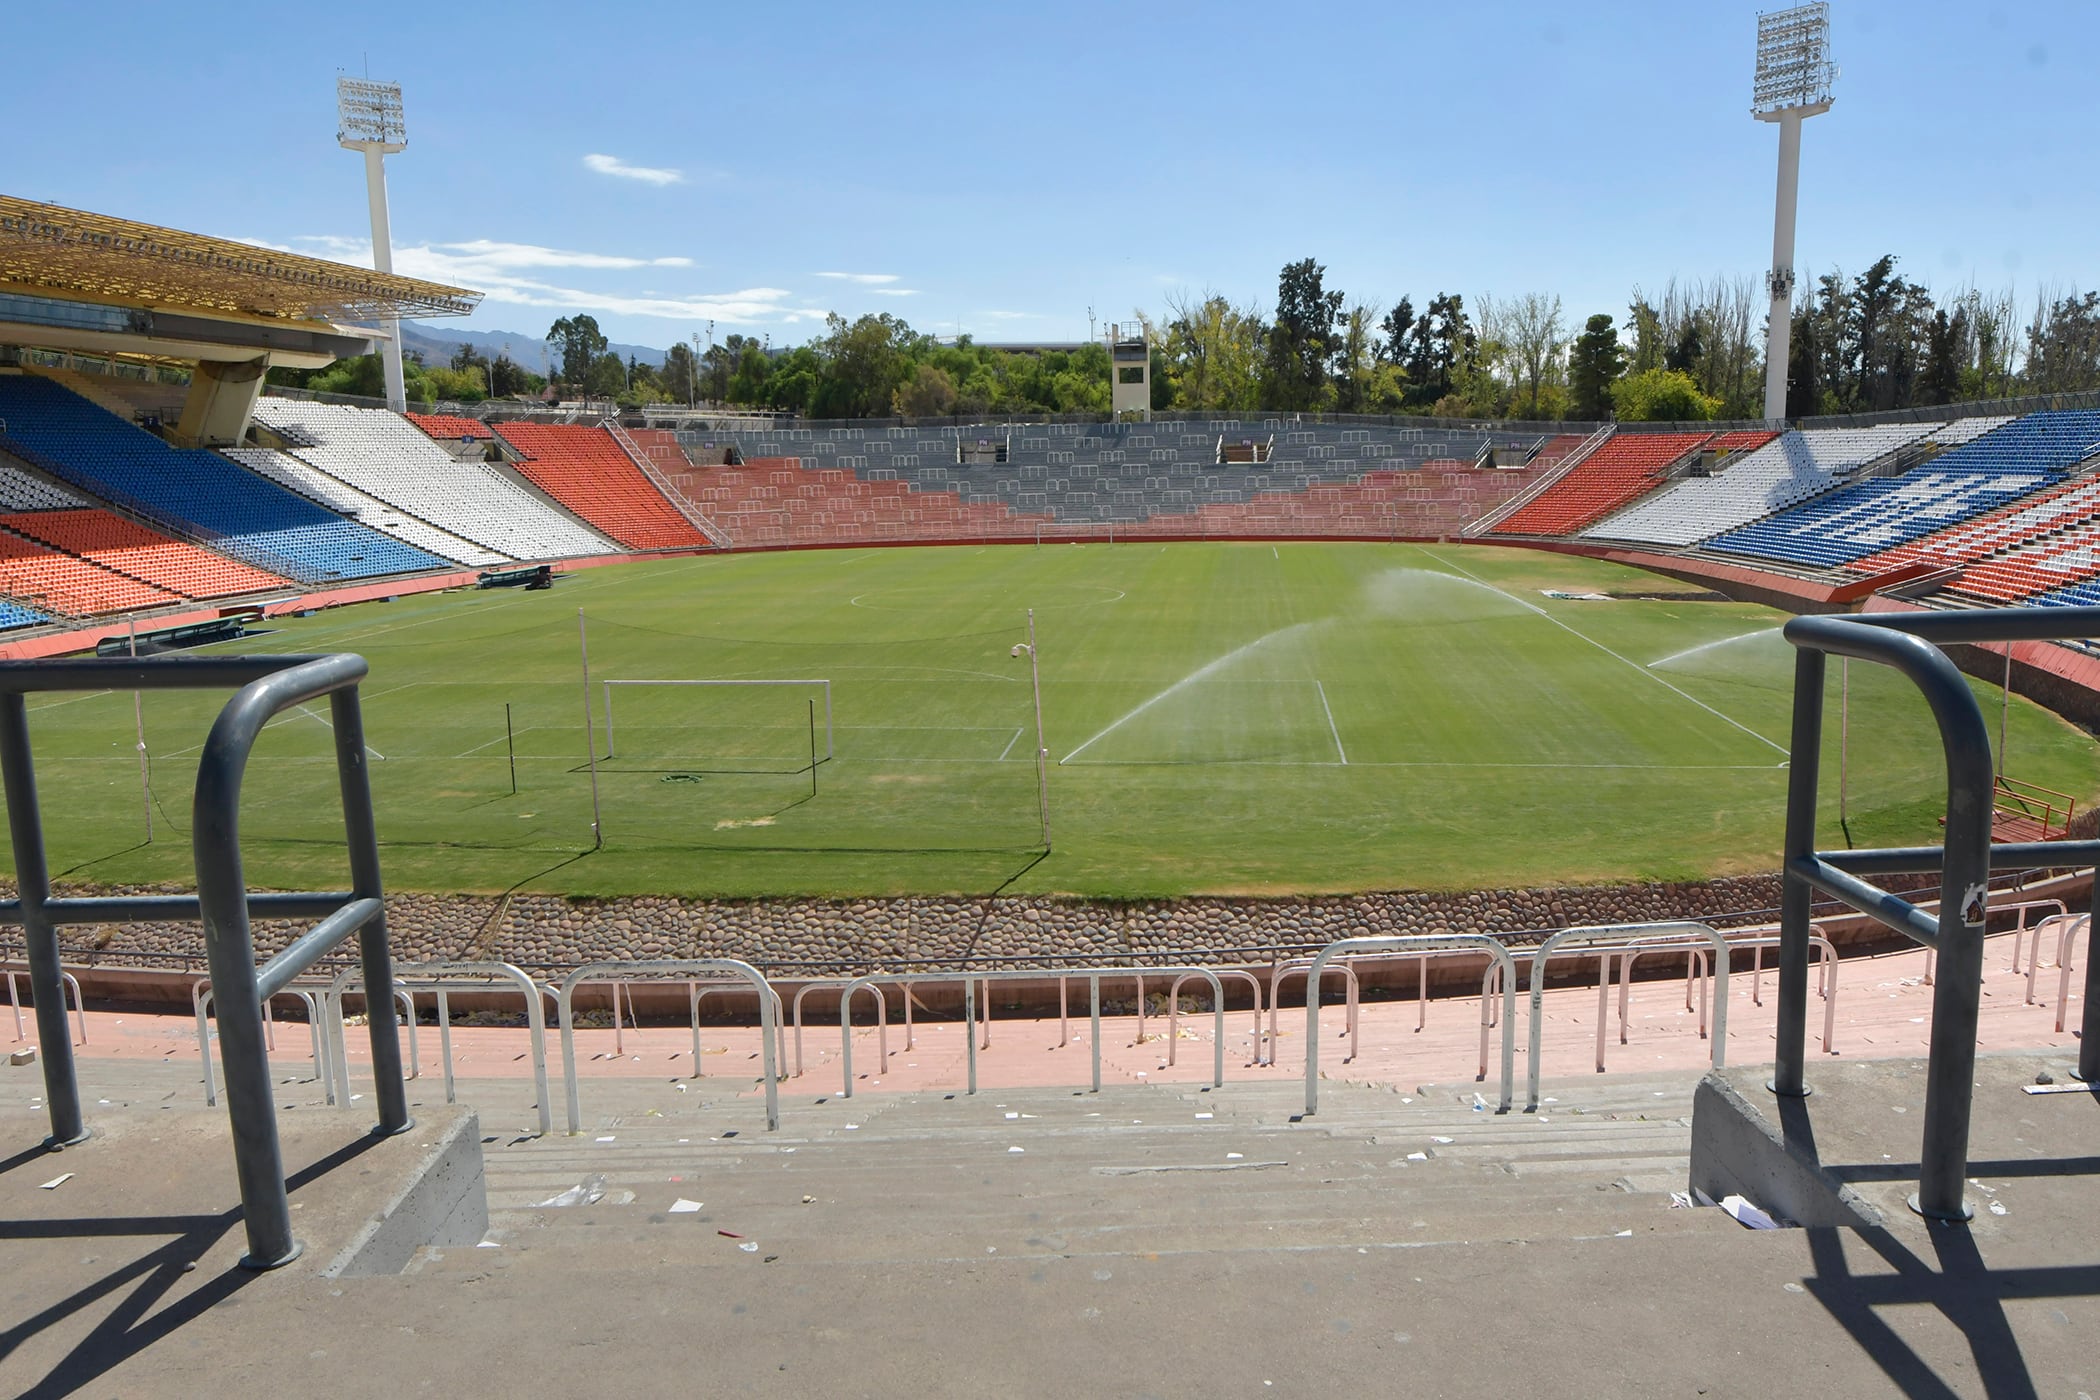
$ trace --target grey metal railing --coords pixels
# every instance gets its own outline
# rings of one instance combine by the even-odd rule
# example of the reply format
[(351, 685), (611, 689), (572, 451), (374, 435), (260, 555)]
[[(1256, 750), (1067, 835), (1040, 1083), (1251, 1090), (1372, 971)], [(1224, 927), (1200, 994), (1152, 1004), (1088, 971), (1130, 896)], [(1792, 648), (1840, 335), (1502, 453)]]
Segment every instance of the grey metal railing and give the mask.
[[(225, 994), (217, 998), (221, 1056), (248, 1246), (244, 1267), (272, 1269), (297, 1258), (268, 1064), (264, 1004), (352, 934), (358, 935), (366, 987), (391, 987), (392, 976), (358, 686), (369, 670), (362, 656), (342, 655), (0, 662), (0, 760), (20, 897), (0, 903), (0, 922), (23, 927), (43, 1057), (52, 1146), (75, 1144), (87, 1137), (62, 999), (57, 930), (60, 924), (201, 921), (211, 982)], [(36, 785), (26, 694), (110, 690), (217, 689), (239, 687), (220, 713), (200, 751), (192, 814), (192, 843), (197, 895), (53, 898)], [(261, 730), (277, 713), (328, 696), (352, 888), (345, 892), (250, 894), (246, 887), (239, 837), (239, 800), (247, 762)], [(401, 1048), (391, 997), (380, 996), (369, 1019), (381, 1134), (402, 1133), (412, 1126), (401, 1076)], [(255, 964), (252, 918), (318, 919), (259, 970)]]
[[(1909, 1203), (1927, 1218), (1962, 1221), (1972, 1215), (1964, 1197), (1989, 878), (1992, 869), (2086, 866), (2100, 859), (2100, 840), (1992, 844), (1994, 773), (1989, 729), (1964, 678), (1942, 645), (2100, 637), (2100, 607), (1796, 617), (1782, 633), (1797, 650), (1783, 881), (1773, 1093), (1797, 1098), (1810, 1092), (1805, 1077), (1810, 902), (1819, 890), (1937, 952), (1918, 1192)], [(1908, 678), (1926, 700), (1938, 725), (1947, 777), (1944, 846), (1821, 852), (1815, 842), (1826, 660), (1832, 653), (1888, 666)], [(2089, 957), (2078, 1071), (2082, 1079), (2100, 1078), (2100, 964)], [(1930, 914), (1861, 877), (1933, 870), (1942, 875), (1938, 914)]]

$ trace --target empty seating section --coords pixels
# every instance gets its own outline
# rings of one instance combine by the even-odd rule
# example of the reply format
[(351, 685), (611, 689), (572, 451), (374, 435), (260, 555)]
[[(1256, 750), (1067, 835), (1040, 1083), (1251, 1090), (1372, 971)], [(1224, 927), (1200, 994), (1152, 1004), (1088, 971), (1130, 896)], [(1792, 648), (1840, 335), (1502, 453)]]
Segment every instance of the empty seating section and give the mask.
[(416, 571), (440, 566), (444, 562), (345, 520), (209, 451), (178, 450), (45, 379), (17, 375), (0, 377), (0, 417), (7, 425), (0, 447), (40, 469), (125, 507), (129, 513), (209, 537), (215, 548), (285, 577), (314, 582)]
[(953, 491), (917, 490), (899, 480), (860, 480), (851, 470), (807, 466), (792, 459), (752, 459), (739, 466), (695, 466), (673, 477), (738, 547), (1025, 537), (1039, 526), (1054, 523), (1047, 514), (1015, 513), (1003, 505), (967, 502)]
[(1494, 526), (1490, 533), (1501, 535), (1552, 535), (1574, 533), (1650, 490), (1672, 465), (1711, 440), (1711, 433), (1653, 433), (1621, 431), (1615, 434), (1541, 493)]
[(1903, 425), (1850, 429), (1820, 429), (1787, 433), (1753, 449), (1718, 461), (1712, 476), (1682, 478), (1582, 532), (1585, 536), (1675, 546), (1686, 546), (1793, 506), (1843, 484), (1853, 472), (1928, 435), (1929, 425)]
[(394, 509), (514, 560), (541, 560), (618, 552), (618, 547), (488, 463), (458, 460), (402, 418), (384, 411), (264, 397), (256, 403), (255, 421), (284, 435), (292, 456)]
[(499, 435), (522, 456), (516, 465), (521, 474), (568, 509), (623, 544), (638, 549), (706, 547), (710, 542), (657, 489), (609, 432), (598, 426), (509, 423), (498, 426)]
[(2015, 420), (2009, 416), (1978, 416), (1960, 419), (1934, 427), (1927, 435), (1928, 440), (1938, 445), (1950, 447), (1965, 444)]
[(486, 441), (494, 435), (491, 427), (481, 420), (457, 415), (427, 414), (408, 412), (404, 416), (432, 438), (448, 441)]
[(92, 504), (88, 499), (63, 487), (11, 466), (0, 466), (0, 509), (10, 513), (49, 510), (71, 509)]
[(1961, 591), (1998, 603), (2021, 601), (2037, 594), (2052, 595), (2039, 600), (2053, 603), (2069, 601), (2084, 603), (2100, 592), (2100, 519), (2086, 518), (2059, 533), (1964, 570), (1955, 586)]
[(1875, 478), (1832, 493), (1782, 514), (1710, 540), (1709, 549), (1823, 568), (1838, 567), (1938, 531), (2009, 504), (2059, 481), (2064, 472), (2100, 450), (2100, 412), (2069, 411), (2036, 413), (1997, 428), (1895, 478)]
[(442, 558), (476, 566), (510, 562), (510, 557), (430, 525), (348, 485), (290, 454), (266, 448), (229, 448), (226, 454), (251, 470), (351, 520)]
[(0, 593), (43, 612), (79, 616), (164, 607), (184, 601), (176, 593), (64, 553), (0, 528)]
[(1714, 437), (1710, 432), (1616, 432), (1565, 475), (1492, 527), (1494, 535), (1568, 535), (1627, 504), (1655, 485), (1670, 466)]
[(0, 630), (11, 630), (52, 621), (50, 616), (26, 605), (12, 601), (0, 599)]
[(0, 516), (0, 526), (43, 544), (191, 598), (209, 598), (285, 589), (288, 581), (238, 561), (151, 530), (100, 509), (82, 508)]
[(1258, 490), (1243, 502), (1211, 502), (1184, 513), (1155, 512), (1139, 523), (1118, 527), (1118, 536), (1432, 538), (1460, 533), (1469, 523), (1520, 494), (1541, 477), (1546, 469), (1478, 470), (1469, 462), (1445, 462), (1407, 471), (1373, 471), (1347, 482), (1313, 484), (1298, 490)]

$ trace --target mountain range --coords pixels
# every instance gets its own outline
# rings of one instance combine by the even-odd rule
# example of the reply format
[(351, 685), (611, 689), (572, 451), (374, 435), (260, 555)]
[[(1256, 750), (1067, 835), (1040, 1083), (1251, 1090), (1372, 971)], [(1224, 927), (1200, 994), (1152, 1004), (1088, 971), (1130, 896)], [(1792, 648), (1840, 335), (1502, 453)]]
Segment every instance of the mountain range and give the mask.
[[(544, 373), (552, 354), (544, 338), (512, 331), (484, 331), (404, 320), (400, 326), (404, 351), (421, 353), (425, 364), (446, 365), (462, 343), (469, 344), (492, 360), (499, 354), (507, 352), (512, 360), (532, 373)], [(611, 343), (609, 351), (651, 366), (661, 366), (666, 353), (663, 349), (631, 344)]]

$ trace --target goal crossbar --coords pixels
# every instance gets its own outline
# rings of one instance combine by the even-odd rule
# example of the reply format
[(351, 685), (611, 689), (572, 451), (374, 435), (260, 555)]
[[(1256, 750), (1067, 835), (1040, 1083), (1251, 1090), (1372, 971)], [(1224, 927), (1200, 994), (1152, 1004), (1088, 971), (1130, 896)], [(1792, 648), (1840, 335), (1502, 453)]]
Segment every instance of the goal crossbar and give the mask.
[(831, 681), (825, 678), (801, 679), (609, 679), (603, 681), (607, 760), (615, 756), (613, 693), (615, 687), (756, 687), (822, 688), (823, 747), (820, 761), (828, 761), (834, 757), (834, 743)]

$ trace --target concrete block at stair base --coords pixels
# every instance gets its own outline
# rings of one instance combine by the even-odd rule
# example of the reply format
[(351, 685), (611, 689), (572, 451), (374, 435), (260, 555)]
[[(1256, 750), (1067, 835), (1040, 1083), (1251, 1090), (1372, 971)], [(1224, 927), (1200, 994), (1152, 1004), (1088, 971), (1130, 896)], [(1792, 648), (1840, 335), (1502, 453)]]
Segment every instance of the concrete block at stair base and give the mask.
[(9, 1052), (9, 1064), (13, 1066), (26, 1066), (34, 1063), (38, 1056), (37, 1048), (33, 1045)]
[[(1808, 1100), (1780, 1100), (1762, 1092), (1758, 1103), (1742, 1094), (1726, 1073), (1708, 1072), (1695, 1092), (1692, 1128), (1690, 1187), (1714, 1201), (1739, 1195), (1787, 1223), (1807, 1227), (1870, 1228), (1885, 1223), (1879, 1212), (1823, 1166), (1817, 1155), (1813, 1135), (1805, 1131)], [(1794, 1132), (1787, 1131), (1795, 1113), (1801, 1116)]]
[(327, 1278), (399, 1274), (425, 1246), (470, 1248), (481, 1242), (489, 1227), (484, 1161), (477, 1115), (467, 1111), (452, 1118), (422, 1148), (419, 1158), (406, 1172), (406, 1181), (380, 1212), (364, 1224), (322, 1272)]

